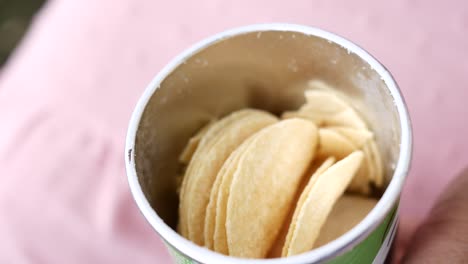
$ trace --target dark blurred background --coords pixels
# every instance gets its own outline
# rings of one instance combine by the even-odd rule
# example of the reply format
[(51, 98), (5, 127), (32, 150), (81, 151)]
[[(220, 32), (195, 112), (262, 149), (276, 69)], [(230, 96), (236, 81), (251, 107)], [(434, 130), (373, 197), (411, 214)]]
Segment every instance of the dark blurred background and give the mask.
[(41, 0), (0, 0), (0, 67), (2, 67), (17, 44), (21, 39), (29, 26), (35, 14), (41, 7), (45, 1)]

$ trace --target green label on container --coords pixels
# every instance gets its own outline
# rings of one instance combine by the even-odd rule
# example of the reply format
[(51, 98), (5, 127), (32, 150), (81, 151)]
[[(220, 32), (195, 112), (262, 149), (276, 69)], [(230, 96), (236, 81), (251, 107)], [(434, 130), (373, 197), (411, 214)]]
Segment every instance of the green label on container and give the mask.
[(168, 244), (166, 242), (166, 246), (167, 246), (172, 257), (174, 261), (174, 263), (179, 264), (199, 264), (199, 263), (195, 261), (190, 259), (184, 255), (182, 255), (179, 251)]
[(392, 211), (391, 211), (380, 225), (363, 241), (357, 245), (350, 251), (328, 262), (330, 264), (355, 264), (353, 263), (360, 264), (372, 263), (379, 264), (384, 263), (387, 256), (396, 232), (398, 217), (398, 210), (396, 205)]
[[(384, 263), (387, 256), (395, 235), (398, 221), (398, 206), (395, 206), (393, 210), (391, 211), (380, 225), (363, 241), (357, 245), (351, 250), (342, 255), (335, 258), (328, 262), (328, 264), (380, 264)], [(166, 244), (176, 264), (199, 264), (199, 263), (189, 258), (170, 245)]]

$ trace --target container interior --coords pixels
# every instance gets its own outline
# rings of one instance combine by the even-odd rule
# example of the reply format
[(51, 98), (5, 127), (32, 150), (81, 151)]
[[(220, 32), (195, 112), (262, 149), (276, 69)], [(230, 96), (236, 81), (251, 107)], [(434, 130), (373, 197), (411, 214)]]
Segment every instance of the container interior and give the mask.
[(142, 115), (136, 138), (134, 155), (138, 180), (147, 199), (158, 215), (172, 228), (176, 228), (178, 207), (177, 176), (182, 173), (182, 167), (178, 161), (178, 156), (189, 139), (197, 130), (211, 119), (223, 116), (235, 110), (247, 107), (262, 109), (278, 114), (283, 111), (296, 109), (304, 103), (303, 91), (307, 88), (307, 82), (311, 80), (322, 80), (346, 94), (351, 98), (353, 105), (367, 121), (374, 133), (384, 161), (387, 184), (393, 174), (400, 147), (400, 124), (397, 110), (393, 98), (378, 73), (365, 61), (355, 54), (329, 40), (314, 36), (296, 32), (271, 30), (267, 31), (246, 33), (222, 39), (200, 51), (184, 61), (162, 81), (150, 99)]

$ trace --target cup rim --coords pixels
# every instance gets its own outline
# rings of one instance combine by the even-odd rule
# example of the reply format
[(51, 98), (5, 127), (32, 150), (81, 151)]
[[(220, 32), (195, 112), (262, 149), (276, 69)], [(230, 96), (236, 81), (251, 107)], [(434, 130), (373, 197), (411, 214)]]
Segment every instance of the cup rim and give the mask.
[[(200, 263), (213, 264), (217, 263), (236, 264), (244, 263), (249, 264), (257, 263), (268, 264), (285, 264), (316, 263), (328, 260), (349, 250), (368, 236), (383, 220), (397, 202), (409, 171), (412, 155), (412, 133), (411, 122), (407, 108), (398, 86), (389, 71), (376, 59), (362, 48), (350, 41), (333, 33), (314, 27), (284, 23), (269, 23), (267, 24), (255, 24), (227, 30), (207, 38), (193, 45), (171, 60), (151, 81), (138, 101), (130, 120), (126, 140), (125, 155), (126, 171), (131, 192), (138, 207), (145, 218), (166, 243), (188, 257)], [(245, 259), (226, 256), (197, 245), (181, 236), (164, 222), (156, 213), (147, 200), (138, 181), (134, 156), (134, 150), (136, 135), (138, 131), (140, 121), (146, 106), (153, 94), (157, 90), (164, 79), (185, 61), (197, 53), (215, 43), (222, 40), (244, 34), (267, 31), (286, 31), (315, 36), (335, 43), (355, 54), (368, 63), (381, 77), (394, 100), (399, 116), (401, 132), (400, 150), (393, 177), (377, 204), (361, 222), (341, 237), (319, 248), (297, 255), (285, 258), (267, 259)]]

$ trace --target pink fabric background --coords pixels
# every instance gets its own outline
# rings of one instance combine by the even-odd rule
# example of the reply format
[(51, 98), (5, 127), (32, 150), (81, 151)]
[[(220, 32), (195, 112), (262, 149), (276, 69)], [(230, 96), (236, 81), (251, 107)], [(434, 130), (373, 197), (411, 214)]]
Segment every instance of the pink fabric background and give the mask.
[(404, 192), (401, 211), (403, 226), (419, 221), (428, 211), (437, 195), (453, 176), (467, 164), (468, 150), (467, 100), (468, 96), (468, 1), (370, 1), (230, 1), (202, 0), (196, 1), (90, 0), (72, 1), (50, 1), (38, 16), (31, 30), (0, 75), (0, 263), (170, 263), (163, 245), (139, 213), (128, 190), (123, 161), (124, 138), (131, 111), (147, 83), (172, 57), (198, 40), (231, 27), (263, 22), (289, 22), (321, 27), (347, 37), (368, 50), (389, 68), (399, 83), (409, 106), (413, 121), (415, 145), (413, 168)]

